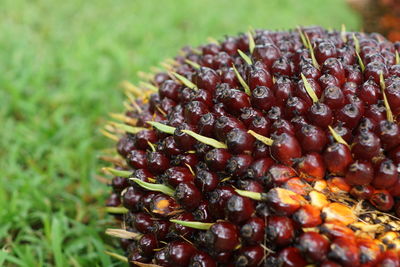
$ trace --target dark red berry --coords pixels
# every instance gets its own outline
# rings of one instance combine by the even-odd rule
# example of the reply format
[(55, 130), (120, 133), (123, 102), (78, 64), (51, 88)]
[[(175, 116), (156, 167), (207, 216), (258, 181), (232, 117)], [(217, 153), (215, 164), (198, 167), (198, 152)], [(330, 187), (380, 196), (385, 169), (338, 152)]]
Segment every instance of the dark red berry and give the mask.
[(163, 139), (161, 143), (158, 147), (159, 151), (164, 153), (165, 155), (172, 156), (177, 155), (181, 153), (181, 151), (173, 136), (169, 136), (164, 139)]
[[(195, 231), (196, 230), (192, 228), (178, 224), (171, 223), (169, 230), (168, 235), (167, 237), (171, 239), (179, 237), (179, 236), (190, 237)], [(184, 212), (174, 217), (174, 219), (182, 221), (194, 221), (195, 219), (194, 215), (193, 214), (188, 212)]]
[(215, 90), (217, 86), (220, 82), (220, 78), (218, 74), (212, 69), (206, 67), (202, 67), (194, 77), (194, 82), (199, 88), (204, 89), (211, 92), (215, 91)]
[(247, 108), (243, 108), (239, 117), (240, 120), (247, 126), (249, 126), (253, 120), (254, 118), (263, 116), (263, 113), (260, 111), (251, 107)]
[(376, 83), (372, 81), (366, 81), (360, 88), (360, 89), (357, 94), (360, 99), (365, 103), (368, 105), (375, 104), (376, 104), (379, 99), (380, 95), (380, 89)]
[(327, 257), (327, 256), (329, 249), (329, 241), (327, 238), (320, 234), (315, 232), (304, 232), (299, 238), (299, 248), (306, 256), (314, 261), (319, 262), (320, 262), (324, 261)]
[(144, 234), (139, 240), (138, 242), (138, 246), (143, 255), (147, 257), (151, 257), (154, 255), (155, 251), (158, 247), (158, 241), (155, 235), (153, 234)]
[(235, 115), (239, 115), (241, 110), (241, 109), (250, 107), (251, 106), (250, 101), (250, 97), (244, 92), (239, 90), (233, 89), (228, 90), (224, 91), (224, 94), (222, 98), (222, 102), (223, 102), (225, 107), (228, 112)]
[(226, 139), (226, 143), (230, 152), (234, 154), (251, 153), (254, 144), (255, 138), (250, 134), (248, 132), (241, 129), (233, 129), (227, 134)]
[(194, 177), (190, 170), (186, 167), (172, 167), (168, 169), (164, 172), (165, 181), (171, 186), (176, 187), (179, 183), (184, 182), (190, 182), (194, 180)]
[(217, 267), (217, 262), (208, 254), (202, 251), (196, 251), (191, 258), (190, 262), (188, 266), (191, 267)]
[(160, 174), (167, 170), (170, 164), (170, 162), (168, 158), (163, 154), (159, 152), (150, 152), (147, 156), (147, 167), (152, 173), (156, 174)]
[(353, 186), (350, 192), (350, 194), (354, 197), (359, 200), (365, 200), (370, 199), (374, 191), (374, 189), (372, 186), (368, 185), (355, 185), (357, 186)]
[(289, 97), (293, 96), (295, 88), (295, 83), (290, 80), (289, 78), (285, 77), (279, 77), (276, 81), (273, 86), (273, 92), (275, 96), (275, 100), (279, 105), (283, 106), (286, 102), (286, 101)]
[(248, 169), (246, 173), (246, 176), (253, 179), (260, 178), (266, 174), (269, 169), (274, 163), (274, 161), (269, 157), (265, 158), (261, 158), (253, 162), (251, 166)]
[(247, 78), (249, 87), (252, 91), (258, 87), (272, 87), (273, 83), (271, 74), (266, 70), (262, 68), (253, 67), (250, 71)]
[(373, 168), (371, 163), (367, 161), (357, 161), (351, 164), (350, 164), (346, 173), (345, 178), (346, 182), (350, 184), (351, 185), (368, 185), (373, 179)]
[(333, 110), (337, 110), (342, 108), (345, 104), (345, 99), (344, 95), (342, 91), (339, 87), (335, 86), (329, 86), (324, 89), (324, 91), (322, 97), (322, 101)]
[(330, 107), (322, 103), (316, 102), (318, 103), (313, 104), (309, 110), (306, 116), (310, 123), (314, 125), (318, 126), (322, 128), (325, 128), (332, 124), (333, 120), (333, 115), (331, 110)]
[(204, 159), (207, 165), (211, 171), (216, 171), (216, 172), (220, 171), (224, 171), (226, 168), (227, 163), (230, 158), (231, 158), (231, 154), (225, 149), (217, 148), (211, 150), (206, 154)]
[(178, 102), (179, 100), (179, 92), (181, 89), (181, 84), (172, 80), (168, 79), (169, 80), (166, 80), (160, 85), (159, 90), (159, 94), (161, 98), (167, 97), (172, 100)]
[(279, 186), (281, 185), (290, 179), (297, 176), (297, 175), (296, 171), (292, 168), (291, 167), (279, 164), (272, 164), (268, 166), (268, 171), (265, 178), (262, 180), (268, 185), (275, 186)]
[(230, 186), (219, 186), (213, 191), (208, 194), (209, 206), (210, 213), (211, 213), (214, 218), (222, 218), (224, 217), (226, 204), (228, 200), (231, 196), (235, 194), (234, 188)]
[(324, 178), (326, 169), (323, 157), (319, 154), (314, 152), (311, 152), (303, 157), (299, 158), (296, 163), (296, 169), (300, 176), (301, 177), (309, 181), (318, 180), (318, 179), (322, 179)]
[(357, 158), (362, 159), (369, 160), (378, 155), (380, 151), (381, 147), (380, 139), (374, 133), (370, 132), (363, 132), (358, 135), (355, 138), (353, 142), (355, 143), (352, 146), (352, 152), (355, 156)]
[(270, 131), (271, 124), (269, 120), (266, 117), (262, 116), (258, 116), (254, 118), (248, 128), (248, 129), (253, 131), (259, 134), (264, 136), (268, 136)]
[(241, 154), (231, 157), (228, 161), (226, 171), (230, 174), (237, 177), (243, 175), (251, 164), (252, 164), (253, 160), (252, 156), (251, 156), (247, 154)]
[(191, 244), (184, 241), (173, 241), (169, 243), (168, 244), (166, 248), (166, 256), (168, 260), (172, 265), (181, 267), (188, 266), (191, 258), (194, 253), (195, 253), (196, 249)]
[(295, 129), (291, 122), (288, 121), (284, 119), (278, 119), (272, 124), (271, 129), (272, 134), (277, 135), (284, 133), (286, 133), (290, 135), (294, 135), (295, 133)]
[(290, 96), (286, 102), (285, 111), (285, 116), (290, 119), (296, 116), (301, 116), (306, 114), (308, 109), (311, 104), (308, 103), (299, 97), (295, 96), (291, 97)]
[(117, 146), (117, 151), (121, 156), (126, 157), (130, 152), (130, 151), (134, 150), (135, 146), (135, 143), (133, 139), (129, 136), (125, 136), (118, 141)]
[(397, 181), (399, 176), (398, 173), (396, 165), (390, 160), (389, 159), (385, 159), (380, 162), (375, 171), (374, 176), (372, 183), (373, 186), (378, 189), (388, 189), (394, 185)]
[(337, 51), (335, 46), (331, 42), (325, 41), (327, 42), (322, 42), (314, 49), (316, 58), (319, 64), (323, 64), (328, 58), (333, 58), (337, 56)]
[(351, 239), (347, 238), (338, 238), (334, 240), (333, 241), (330, 246), (330, 251), (328, 255), (329, 259), (335, 260), (336, 261), (346, 267), (351, 267), (360, 265), (359, 264), (359, 249), (355, 241)]
[(181, 150), (185, 151), (192, 150), (194, 149), (194, 145), (197, 143), (196, 139), (185, 133), (181, 130), (190, 130), (196, 132), (197, 132), (197, 130), (194, 125), (189, 125), (185, 123), (183, 123), (176, 127), (174, 134), (174, 139), (177, 145)]
[(236, 195), (232, 195), (228, 200), (226, 206), (226, 212), (228, 220), (236, 224), (240, 224), (247, 220), (252, 216), (255, 211), (254, 204), (253, 200), (249, 199), (249, 198)]
[(227, 133), (236, 128), (241, 129), (245, 129), (245, 127), (243, 123), (237, 119), (233, 117), (224, 116), (220, 116), (216, 121), (214, 125), (214, 133), (216, 137), (220, 140), (225, 140)]
[(155, 131), (151, 130), (144, 130), (139, 132), (135, 135), (134, 141), (135, 139), (135, 145), (137, 149), (146, 150), (149, 146), (148, 142), (153, 144), (157, 142), (158, 138)]
[(256, 108), (262, 111), (267, 111), (274, 105), (276, 100), (272, 91), (270, 88), (263, 86), (258, 86), (252, 91), (251, 100), (252, 105)]
[(136, 169), (142, 169), (147, 168), (147, 163), (146, 152), (142, 150), (137, 150), (135, 149), (130, 151), (126, 158), (127, 163), (133, 168)]
[(299, 143), (294, 136), (286, 134), (287, 133), (283, 133), (279, 135), (274, 137), (274, 139), (273, 143), (271, 147), (271, 153), (273, 157), (281, 162), (281, 163), (289, 165), (293, 165), (294, 162), (293, 159), (301, 157), (302, 151)]
[(218, 176), (214, 173), (209, 171), (203, 170), (199, 170), (201, 171), (198, 171), (195, 177), (194, 181), (198, 188), (203, 192), (209, 192), (215, 189), (218, 185), (219, 181)]
[(185, 120), (188, 124), (192, 124), (196, 125), (202, 116), (208, 113), (208, 107), (203, 103), (199, 101), (191, 101), (185, 105), (184, 110), (184, 116)]
[(135, 187), (128, 187), (127, 189), (122, 196), (122, 202), (124, 207), (134, 212), (136, 212), (140, 210), (140, 207), (142, 198), (144, 195), (143, 191), (140, 190)]
[(400, 130), (398, 124), (385, 120), (380, 122), (379, 127), (378, 134), (380, 138), (382, 144), (385, 149), (390, 150), (394, 148), (400, 144)]
[(272, 216), (268, 217), (268, 221), (266, 230), (268, 239), (271, 243), (277, 246), (283, 246), (281, 247), (288, 245), (292, 243), (295, 236), (295, 231), (294, 227), (293, 222), (289, 217), (277, 216)]
[(346, 80), (345, 73), (345, 71), (342, 64), (340, 60), (336, 58), (330, 58), (326, 60), (325, 60), (322, 67), (322, 71), (335, 77), (339, 83), (339, 86), (343, 85)]
[(235, 266), (240, 267), (255, 267), (260, 265), (260, 264), (263, 260), (265, 256), (264, 248), (260, 245), (254, 245), (252, 246), (248, 246), (240, 248), (240, 249), (237, 253), (235, 261)]
[(264, 45), (256, 45), (253, 51), (252, 55), (255, 60), (259, 60), (263, 62), (266, 66), (271, 67), (274, 61), (280, 58), (281, 56), (280, 50), (274, 45), (270, 43), (268, 43)]
[(168, 258), (167, 257), (167, 249), (166, 247), (160, 250), (155, 252), (154, 259), (156, 264), (162, 266), (169, 266), (170, 263)]
[(141, 212), (134, 214), (134, 227), (140, 232), (145, 234), (151, 232), (153, 225), (153, 221), (152, 217), (148, 214)]
[(391, 210), (394, 204), (394, 200), (390, 193), (388, 191), (384, 190), (379, 190), (375, 192), (374, 192), (370, 199), (371, 204), (373, 204), (378, 210), (387, 212), (387, 211)]
[(307, 264), (306, 260), (303, 258), (299, 249), (295, 247), (287, 247), (279, 252), (278, 258), (279, 266), (286, 267), (305, 267)]
[(207, 113), (202, 116), (198, 122), (198, 126), (199, 134), (200, 134), (204, 136), (212, 137), (213, 135), (213, 131), (215, 120), (216, 120), (214, 115), (211, 113)]
[(221, 221), (214, 224), (211, 227), (207, 232), (205, 236), (206, 242), (211, 248), (218, 252), (228, 252), (234, 250), (239, 244), (239, 235), (237, 227), (233, 223), (225, 222)]
[(362, 114), (360, 110), (355, 104), (351, 103), (350, 104), (346, 104), (343, 108), (339, 110), (336, 116), (336, 120), (342, 122), (344, 126), (345, 126), (351, 129), (356, 127), (358, 123), (362, 116)]
[(324, 132), (321, 128), (309, 124), (305, 124), (301, 128), (296, 134), (297, 137), (302, 149), (306, 152), (321, 152), (324, 148), (327, 142), (327, 137), (325, 131)]
[(258, 217), (254, 217), (252, 218), (251, 218), (241, 227), (240, 232), (241, 239), (248, 244), (256, 244), (262, 242), (263, 242), (265, 233), (266, 221), (267, 220)]
[(176, 187), (175, 196), (176, 199), (181, 205), (183, 207), (187, 210), (191, 211), (198, 207), (202, 198), (201, 192), (200, 191), (194, 184), (190, 182), (191, 183), (185, 182), (187, 183), (181, 183)]

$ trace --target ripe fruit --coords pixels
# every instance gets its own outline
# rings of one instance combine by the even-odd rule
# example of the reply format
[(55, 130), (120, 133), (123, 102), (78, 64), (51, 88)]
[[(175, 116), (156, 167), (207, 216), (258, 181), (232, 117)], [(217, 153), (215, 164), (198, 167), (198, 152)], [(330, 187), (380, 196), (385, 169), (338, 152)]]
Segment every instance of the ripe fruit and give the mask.
[(122, 117), (126, 124), (112, 123), (106, 127), (108, 137), (118, 141), (116, 152), (118, 156), (109, 157), (116, 168), (104, 168), (105, 173), (113, 175), (111, 182), (112, 193), (107, 201), (107, 211), (122, 221), (123, 229), (108, 229), (107, 234), (122, 238), (122, 247), (132, 266), (149, 266), (143, 263), (164, 266), (361, 266), (398, 265), (400, 249), (399, 235), (400, 223), (396, 217), (399, 213), (400, 182), (398, 169), (400, 162), (400, 132), (398, 122), (400, 111), (400, 84), (398, 74), (400, 43), (393, 44), (376, 34), (328, 31), (318, 27), (307, 27), (288, 32), (257, 31), (196, 48), (185, 48), (167, 72), (157, 73), (145, 86), (149, 91), (139, 91), (130, 86), (128, 110)]

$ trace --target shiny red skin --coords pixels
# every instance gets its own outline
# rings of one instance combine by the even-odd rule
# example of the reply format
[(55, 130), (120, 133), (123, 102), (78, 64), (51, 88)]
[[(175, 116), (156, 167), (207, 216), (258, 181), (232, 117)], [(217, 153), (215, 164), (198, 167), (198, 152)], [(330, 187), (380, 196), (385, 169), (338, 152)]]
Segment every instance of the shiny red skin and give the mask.
[(176, 188), (175, 193), (175, 198), (178, 202), (185, 210), (192, 211), (198, 207), (202, 198), (202, 195), (200, 191), (195, 185), (194, 183), (190, 182), (184, 182), (179, 184)]
[(126, 158), (128, 165), (135, 169), (143, 169), (147, 168), (147, 163), (146, 152), (142, 150), (137, 150), (135, 149), (130, 151)]
[(247, 246), (240, 248), (240, 249), (237, 253), (235, 261), (236, 266), (240, 266), (257, 267), (261, 263), (265, 256), (265, 252), (264, 248), (260, 245), (255, 245), (251, 246)]
[(171, 265), (176, 266), (185, 267), (183, 266), (188, 266), (191, 258), (194, 253), (195, 253), (196, 249), (190, 244), (184, 241), (173, 241), (167, 244), (166, 256)]
[(339, 175), (344, 175), (346, 171), (348, 166), (351, 164), (353, 160), (350, 149), (346, 145), (339, 143), (334, 143), (325, 149), (323, 156), (325, 164), (326, 167), (329, 172)]
[(299, 143), (295, 137), (287, 134), (283, 133), (275, 137), (273, 143), (271, 147), (271, 155), (277, 160), (284, 164), (286, 164), (290, 166), (294, 164), (294, 163), (293, 159), (301, 157), (302, 151)]
[(193, 255), (190, 260), (189, 267), (217, 267), (217, 262), (208, 254), (202, 251), (196, 251)]
[(386, 212), (391, 210), (394, 204), (394, 200), (392, 196), (388, 191), (384, 190), (377, 190), (372, 195), (370, 199), (370, 203), (378, 209), (378, 210)]
[(164, 174), (166, 181), (170, 186), (175, 187), (180, 183), (185, 182), (191, 182), (195, 179), (193, 175), (187, 167), (175, 166), (177, 167), (172, 167), (168, 169), (164, 172)]
[(330, 241), (327, 238), (316, 232), (304, 232), (299, 238), (299, 248), (307, 257), (316, 262), (320, 262), (324, 261), (327, 257), (329, 250)]
[(333, 240), (330, 246), (330, 251), (328, 255), (328, 258), (336, 261), (341, 264), (345, 267), (350, 267), (359, 266), (360, 262), (359, 261), (359, 249), (355, 241), (347, 238), (338, 238), (334, 240)]
[(170, 165), (170, 161), (163, 153), (157, 152), (150, 152), (147, 156), (147, 168), (154, 174), (160, 174), (162, 173), (168, 169)]
[(259, 217), (252, 217), (241, 226), (240, 233), (241, 240), (247, 243), (248, 244), (256, 244), (263, 241), (264, 239), (266, 223), (266, 220)]
[(319, 127), (313, 125), (308, 124), (304, 125), (303, 125), (299, 131), (297, 131), (296, 136), (300, 144), (302, 149), (306, 152), (321, 152), (324, 148), (327, 143), (327, 137), (325, 131)]
[(232, 154), (236, 154), (251, 153), (252, 150), (254, 145), (255, 139), (253, 136), (246, 131), (239, 129), (233, 129), (227, 134), (226, 138), (226, 142), (228, 149)]
[(240, 224), (248, 220), (255, 212), (255, 206), (254, 201), (246, 197), (244, 197), (237, 195), (232, 195), (228, 200), (226, 204), (226, 211), (225, 209), (226, 216), (230, 222), (232, 222), (236, 224)]
[(307, 261), (303, 258), (299, 249), (295, 247), (288, 247), (279, 252), (278, 261), (282, 264), (279, 266), (286, 267), (304, 267), (307, 265)]
[(239, 235), (237, 227), (233, 224), (228, 222), (218, 222), (213, 224), (206, 234), (206, 243), (216, 251), (221, 252), (228, 252), (234, 250), (239, 244)]
[(216, 148), (211, 150), (205, 155), (205, 161), (210, 170), (218, 172), (219, 171), (224, 171), (226, 168), (227, 163), (229, 159), (230, 159), (232, 155), (225, 149)]
[(292, 243), (295, 237), (295, 231), (293, 221), (288, 217), (271, 215), (268, 219), (266, 231), (267, 233), (267, 237), (270, 242), (276, 246), (281, 247), (288, 245)]
[(122, 203), (124, 207), (134, 212), (136, 212), (140, 210), (141, 206), (141, 201), (144, 195), (144, 192), (141, 190), (135, 187), (128, 187), (124, 194), (122, 196)]
[(349, 165), (348, 169), (345, 175), (345, 180), (348, 184), (353, 185), (366, 185), (370, 184), (374, 177), (373, 168), (372, 164), (370, 162), (366, 161), (357, 161)]
[(390, 189), (397, 181), (399, 177), (397, 169), (397, 167), (391, 160), (387, 159), (383, 160), (376, 166), (374, 175), (374, 179), (372, 180), (372, 184), (375, 188), (380, 189)]

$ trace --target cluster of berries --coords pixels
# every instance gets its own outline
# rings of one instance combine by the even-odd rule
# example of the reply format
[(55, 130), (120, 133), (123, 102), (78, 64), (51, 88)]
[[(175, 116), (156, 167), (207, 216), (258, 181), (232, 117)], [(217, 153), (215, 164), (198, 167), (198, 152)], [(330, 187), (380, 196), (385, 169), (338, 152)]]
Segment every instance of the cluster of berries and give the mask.
[(258, 30), (195, 48), (184, 48), (179, 56), (164, 65), (168, 70), (154, 75), (148, 83), (142, 83), (143, 92), (133, 85), (127, 85), (129, 101), (126, 114), (113, 114), (125, 123), (107, 125), (109, 137), (118, 140), (117, 149), (119, 157), (110, 159), (117, 167), (105, 169), (115, 176), (112, 181), (113, 192), (107, 202), (108, 210), (123, 222), (123, 229), (109, 229), (107, 233), (119, 237), (131, 266), (278, 266), (305, 266), (312, 263), (321, 266), (400, 266), (400, 223), (395, 216), (400, 216), (400, 181), (398, 169), (400, 162), (400, 130), (397, 122), (400, 117), (400, 43), (391, 43), (380, 35), (326, 30), (319, 27), (309, 27), (287, 32), (274, 32)]

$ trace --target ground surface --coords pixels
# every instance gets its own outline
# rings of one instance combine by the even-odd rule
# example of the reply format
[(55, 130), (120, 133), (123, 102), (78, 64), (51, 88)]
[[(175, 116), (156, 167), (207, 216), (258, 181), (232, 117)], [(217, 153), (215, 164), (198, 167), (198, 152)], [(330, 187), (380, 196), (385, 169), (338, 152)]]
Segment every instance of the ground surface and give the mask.
[(126, 79), (137, 81), (137, 70), (147, 70), (164, 58), (173, 56), (183, 44), (195, 45), (205, 41), (208, 36), (219, 38), (225, 35), (247, 30), (249, 26), (276, 29), (286, 29), (297, 25), (318, 24), (328, 27), (339, 27), (344, 22), (349, 29), (358, 29), (358, 20), (340, 0), (268, 0), (247, 1), (215, 0), (190, 1), (178, 0), (107, 0), (89, 1), (73, 0), (65, 1), (43, 0), (2, 0), (0, 6), (0, 216), (0, 266), (111, 266), (117, 264), (102, 252), (107, 249), (102, 232), (110, 221), (100, 208), (109, 189), (94, 178), (102, 163), (96, 157), (102, 150), (112, 145), (97, 132), (109, 111), (122, 111), (121, 101), (124, 95), (118, 88), (119, 81)]

